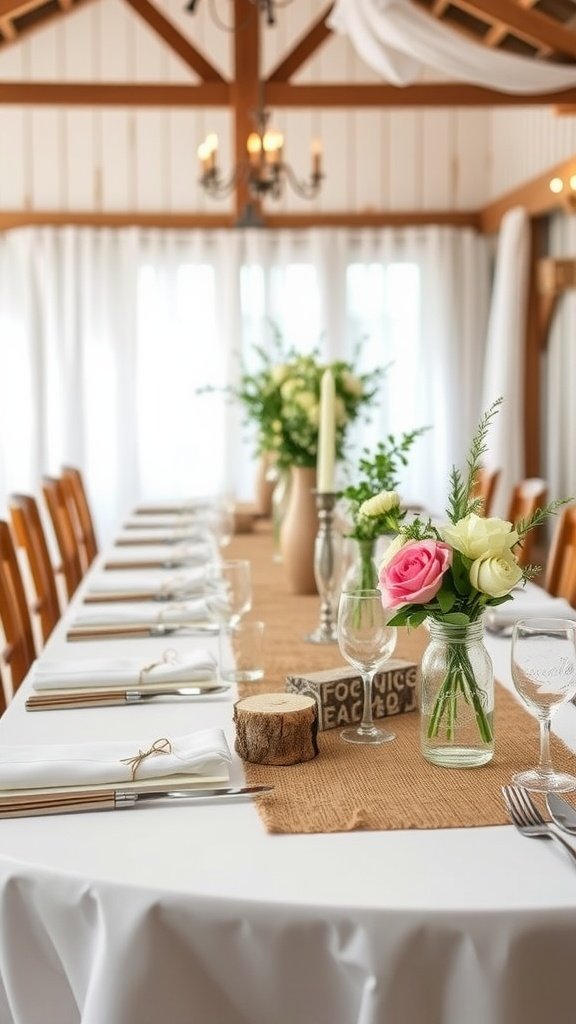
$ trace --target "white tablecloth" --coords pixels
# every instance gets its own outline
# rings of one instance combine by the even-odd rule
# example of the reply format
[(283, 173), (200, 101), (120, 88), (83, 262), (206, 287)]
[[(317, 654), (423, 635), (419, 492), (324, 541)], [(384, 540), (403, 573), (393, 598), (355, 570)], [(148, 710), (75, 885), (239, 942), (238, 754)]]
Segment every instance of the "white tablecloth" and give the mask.
[[(253, 803), (143, 807), (123, 811), (0, 821), (0, 1024), (334, 1024), (539, 1024), (572, 1021), (576, 940), (576, 869), (554, 845), (523, 839), (511, 827), (299, 836), (267, 836)], [(0, 722), (0, 743), (94, 740), (158, 732), (158, 737), (209, 726), (223, 726), (233, 747), (231, 703), (161, 703), (138, 707), (26, 714), (27, 681)], [(49, 642), (45, 656), (54, 659), (94, 656), (161, 657), (166, 640), (66, 643), (64, 621)], [(488, 639), (498, 678), (508, 678), (509, 640)], [(570, 706), (557, 714), (558, 731), (576, 747), (576, 708)], [(169, 645), (184, 650), (198, 641), (171, 636)], [(241, 764), (234, 758), (233, 780), (242, 781)], [(201, 638), (203, 647), (218, 641)]]

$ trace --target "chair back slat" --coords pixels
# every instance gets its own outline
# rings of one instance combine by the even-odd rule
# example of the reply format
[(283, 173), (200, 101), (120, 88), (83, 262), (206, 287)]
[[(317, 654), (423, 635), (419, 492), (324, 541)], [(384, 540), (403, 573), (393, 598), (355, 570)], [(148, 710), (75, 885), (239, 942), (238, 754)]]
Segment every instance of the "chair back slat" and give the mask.
[(483, 504), (481, 514), (486, 517), (490, 515), (497, 484), (500, 476), (501, 469), (489, 470), (481, 466), (477, 471), (472, 492), (473, 497), (482, 499)]
[(61, 479), (44, 476), (42, 487), (43, 492), (59, 550), (61, 561), (61, 570), (64, 576), (68, 598), (72, 597), (83, 577), (83, 572), (78, 539), (74, 530)]
[(34, 586), (36, 599), (35, 610), (39, 614), (42, 639), (46, 641), (60, 618), (60, 608), (54, 570), (49, 552), (37, 502), (31, 495), (13, 494), (9, 498), (9, 508), (15, 537), (18, 544), (25, 550)]
[[(540, 478), (526, 478), (514, 486), (506, 518), (513, 523), (530, 518), (538, 508), (542, 508), (547, 503), (547, 486), (546, 481)], [(526, 536), (521, 547), (514, 549), (519, 562), (523, 567), (532, 563), (533, 553), (537, 537), (536, 531), (532, 530)]]
[(565, 598), (570, 604), (576, 607), (576, 504), (564, 508), (559, 516), (554, 533), (547, 563), (544, 586), (551, 595)]
[(98, 553), (98, 546), (94, 522), (88, 497), (81, 471), (71, 466), (63, 466), (61, 478), (67, 499), (75, 517), (87, 568), (91, 565)]
[(29, 610), (16, 552), (8, 524), (0, 519), (0, 616), (5, 642), (3, 653), (3, 661), (9, 666), (13, 690), (17, 689), (26, 675), (36, 656)]

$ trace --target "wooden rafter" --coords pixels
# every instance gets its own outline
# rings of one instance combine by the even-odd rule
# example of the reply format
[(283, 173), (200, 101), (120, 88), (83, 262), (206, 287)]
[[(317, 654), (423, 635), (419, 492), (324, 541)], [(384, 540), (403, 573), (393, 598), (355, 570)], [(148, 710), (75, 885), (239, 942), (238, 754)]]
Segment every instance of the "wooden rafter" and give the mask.
[(227, 83), (211, 82), (194, 85), (180, 85), (176, 84), (162, 85), (141, 83), (137, 85), (118, 83), (91, 83), (81, 82), (64, 84), (48, 82), (0, 82), (0, 104), (15, 104), (45, 106), (74, 106), (169, 107), (228, 106), (230, 99), (230, 87)]
[(7, 19), (11, 21), (20, 16), (45, 4), (47, 0), (0, 0), (0, 20)]
[[(497, 46), (509, 34), (510, 26), (506, 23), (502, 21), (495, 23), (491, 29), (486, 33), (483, 39), (483, 43), (490, 48)], [(518, 5), (527, 9), (532, 9), (538, 0), (517, 0)]]
[(567, 206), (571, 209), (569, 194), (553, 194), (549, 187), (550, 180), (556, 177), (566, 182), (576, 173), (576, 160), (572, 159), (550, 168), (544, 173), (512, 190), (486, 206), (481, 213), (481, 228), (483, 232), (490, 234), (496, 233), (506, 212), (514, 207), (523, 206), (531, 218), (541, 217), (557, 209), (561, 209)]
[(197, 73), (204, 82), (218, 82), (223, 83), (225, 80), (218, 70), (185, 38), (170, 20), (165, 17), (157, 7), (148, 0), (124, 0), (128, 5), (140, 16), (189, 67)]
[[(400, 88), (386, 85), (351, 84), (347, 85), (295, 85), (273, 82), (266, 85), (265, 103), (274, 107), (376, 108), (425, 107), (531, 106), (556, 104), (576, 108), (576, 88), (549, 94), (508, 94), (466, 84), (431, 83)], [(50, 106), (199, 107), (229, 106), (234, 83), (207, 82), (194, 85), (139, 83), (34, 82), (0, 81), (0, 104)], [(259, 105), (252, 103), (249, 111)]]
[(459, 6), (468, 9), (481, 16), (486, 16), (495, 23), (504, 23), (516, 32), (532, 40), (541, 47), (548, 47), (555, 52), (576, 58), (576, 33), (536, 10), (520, 6), (512, 0), (459, 0)]
[(327, 20), (335, 4), (330, 3), (318, 19), (309, 29), (269, 75), (267, 79), (268, 82), (287, 82), (331, 34), (331, 30), (327, 24)]
[(11, 20), (7, 18), (3, 18), (5, 19), (0, 19), (0, 30), (5, 40), (13, 41), (17, 38), (17, 33), (15, 28)]

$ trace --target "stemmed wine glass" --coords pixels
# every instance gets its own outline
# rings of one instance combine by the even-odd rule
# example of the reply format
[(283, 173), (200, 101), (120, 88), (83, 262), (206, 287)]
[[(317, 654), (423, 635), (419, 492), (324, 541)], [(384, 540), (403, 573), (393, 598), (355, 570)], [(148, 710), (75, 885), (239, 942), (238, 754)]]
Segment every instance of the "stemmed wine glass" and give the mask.
[(205, 598), (208, 609), (217, 621), (224, 625), (236, 625), (240, 620), (242, 615), (251, 609), (252, 603), (251, 569), (250, 562), (244, 558), (234, 560), (226, 560), (208, 566), (206, 573), (206, 593)]
[(388, 613), (383, 609), (380, 591), (374, 589), (342, 591), (339, 602), (337, 630), (339, 649), (344, 658), (362, 674), (364, 696), (362, 721), (358, 727), (350, 727), (341, 731), (340, 736), (350, 743), (379, 744), (395, 739), (394, 734), (374, 725), (372, 710), (372, 686), (374, 675), (392, 655), (396, 644), (397, 630), (388, 625)]
[(538, 767), (515, 774), (513, 781), (527, 789), (539, 792), (562, 792), (576, 789), (576, 776), (554, 770), (550, 753), (550, 731), (551, 717), (558, 707), (576, 695), (576, 622), (570, 620), (533, 618), (518, 621), (513, 628), (511, 661), (514, 686), (523, 700), (538, 719), (540, 728), (540, 753)]

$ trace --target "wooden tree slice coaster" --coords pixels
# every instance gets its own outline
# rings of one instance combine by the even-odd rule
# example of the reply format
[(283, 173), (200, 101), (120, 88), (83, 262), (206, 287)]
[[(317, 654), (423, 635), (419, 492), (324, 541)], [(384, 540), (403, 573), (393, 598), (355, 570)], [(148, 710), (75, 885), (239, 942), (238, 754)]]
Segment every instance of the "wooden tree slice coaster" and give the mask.
[(318, 754), (317, 738), (318, 724), (317, 704), (314, 698), (300, 694), (282, 693), (270, 693), (249, 696), (237, 701), (234, 707), (234, 720), (236, 727), (235, 749), (243, 760), (259, 764), (290, 765), (311, 760)]

